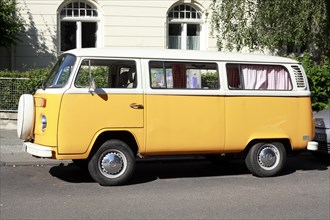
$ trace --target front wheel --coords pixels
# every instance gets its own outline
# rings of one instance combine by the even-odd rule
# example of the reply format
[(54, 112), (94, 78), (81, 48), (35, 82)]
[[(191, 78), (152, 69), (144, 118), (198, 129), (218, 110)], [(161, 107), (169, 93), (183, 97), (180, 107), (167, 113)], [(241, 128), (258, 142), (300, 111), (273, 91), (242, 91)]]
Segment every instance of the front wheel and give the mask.
[(282, 143), (278, 142), (273, 142), (269, 143), (258, 143), (253, 146), (248, 153), (246, 157), (245, 162), (247, 167), (253, 175), (261, 177), (268, 177), (277, 175), (281, 171), (284, 166), (286, 162), (286, 152), (284, 147)]
[(74, 159), (72, 160), (74, 164), (82, 170), (88, 170), (88, 160), (86, 159)]
[(88, 169), (91, 177), (101, 185), (109, 186), (120, 185), (126, 183), (131, 177), (135, 168), (135, 158), (133, 153), (131, 149), (125, 142), (118, 140), (109, 140), (104, 143), (91, 158), (88, 165)]

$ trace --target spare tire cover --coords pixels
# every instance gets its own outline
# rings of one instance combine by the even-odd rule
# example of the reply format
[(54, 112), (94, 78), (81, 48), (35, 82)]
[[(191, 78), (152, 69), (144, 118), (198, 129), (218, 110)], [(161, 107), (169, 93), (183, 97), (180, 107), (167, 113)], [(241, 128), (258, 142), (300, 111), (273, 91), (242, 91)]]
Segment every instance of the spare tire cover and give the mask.
[(32, 95), (28, 94), (24, 94), (20, 97), (19, 101), (17, 119), (17, 133), (19, 138), (25, 140), (31, 139), (33, 132), (35, 116), (34, 99)]

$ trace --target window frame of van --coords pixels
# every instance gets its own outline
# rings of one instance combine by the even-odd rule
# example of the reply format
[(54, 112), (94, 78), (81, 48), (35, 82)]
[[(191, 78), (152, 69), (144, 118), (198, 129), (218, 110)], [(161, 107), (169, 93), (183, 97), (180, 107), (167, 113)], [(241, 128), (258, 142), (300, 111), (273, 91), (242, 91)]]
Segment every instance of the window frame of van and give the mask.
[[(74, 75), (76, 71), (76, 67), (78, 60), (78, 59), (74, 54), (66, 53), (68, 54), (64, 54), (60, 55), (56, 62), (53, 66), (47, 77), (44, 81), (42, 86), (44, 90), (45, 89), (61, 89), (65, 87), (69, 84), (70, 84), (72, 75)], [(63, 72), (63, 65), (67, 59), (71, 59), (72, 60), (72, 64), (70, 68), (71, 68), (68, 76), (65, 83), (59, 86), (57, 86), (57, 84), (59, 80), (62, 76)], [(56, 84), (54, 87), (53, 82), (51, 85), (47, 86), (48, 81), (50, 80), (55, 70), (56, 72), (53, 79), (51, 80), (54, 81), (56, 78)], [(57, 66), (61, 58), (63, 58), (63, 62), (60, 63), (60, 66)]]
[[(221, 75), (219, 71), (219, 66), (218, 62), (214, 61), (202, 60), (203, 61), (189, 60), (178, 60), (158, 59), (154, 59), (150, 60), (147, 60), (148, 64), (148, 74), (149, 88), (152, 90), (171, 90), (192, 91), (217, 91), (221, 90)], [(165, 87), (153, 87), (152, 84), (153, 84), (152, 79), (152, 73), (151, 71), (152, 67), (151, 63), (153, 62), (158, 62), (163, 63), (163, 69), (167, 67), (164, 66), (165, 63), (176, 64), (187, 64), (214, 65), (215, 67), (216, 74), (217, 78), (217, 88), (203, 88), (201, 84), (201, 88), (168, 88), (167, 85), (167, 80), (164, 80), (165, 84)], [(207, 70), (209, 69), (204, 69)]]
[[(226, 71), (227, 87), (229, 90), (256, 91), (291, 91), (294, 89), (292, 77), (288, 68), (284, 65), (283, 65), (276, 63), (263, 64), (257, 63), (226, 63), (225, 66)], [(287, 89), (267, 89), (269, 88), (263, 89), (262, 88), (256, 89), (255, 88), (249, 89), (245, 88), (244, 77), (243, 73), (242, 72), (242, 66), (246, 66), (263, 67), (278, 67), (283, 69), (287, 74), (289, 86), (291, 88)], [(239, 87), (231, 87), (229, 81), (229, 73), (228, 71), (229, 67), (233, 67), (238, 69), (239, 85)]]
[(68, 85), (68, 89), (65, 93), (80, 94), (91, 93), (89, 88), (83, 87), (85, 88), (80, 88), (75, 86), (75, 81), (79, 71), (79, 69), (83, 60), (88, 59), (109, 60), (119, 60), (134, 61), (136, 66), (135, 65), (136, 69), (137, 84), (136, 88), (96, 88), (95, 93), (101, 93), (124, 94), (132, 94), (130, 93), (139, 94), (143, 94), (143, 85), (144, 83), (141, 74), (141, 59), (139, 58), (129, 57), (119, 57), (91, 56), (87, 56), (75, 55), (77, 59), (76, 62), (75, 67), (71, 76), (69, 80), (70, 84)]
[[(109, 87), (112, 83), (109, 82), (112, 81), (110, 75), (113, 75), (108, 69), (107, 78), (108, 87), (96, 87), (96, 89), (136, 89), (138, 85), (139, 76), (137, 74), (137, 61), (136, 59), (122, 58), (104, 58), (94, 57), (92, 58), (82, 57), (77, 68), (77, 71), (73, 80), (73, 86), (78, 89), (88, 88), (88, 84), (87, 86), (78, 86), (77, 84), (77, 80), (79, 76), (79, 72), (82, 66), (85, 61), (109, 61), (109, 65), (107, 66), (114, 65), (110, 62), (116, 62), (116, 61), (125, 63), (123, 62), (131, 63), (126, 65), (127, 67), (130, 65), (131, 65), (135, 67), (135, 76), (137, 81), (136, 82), (136, 87), (118, 87), (118, 79), (116, 82), (116, 87)], [(116, 73), (116, 78), (119, 77), (119, 72)], [(125, 65), (124, 65), (119, 68), (121, 68), (125, 67)]]

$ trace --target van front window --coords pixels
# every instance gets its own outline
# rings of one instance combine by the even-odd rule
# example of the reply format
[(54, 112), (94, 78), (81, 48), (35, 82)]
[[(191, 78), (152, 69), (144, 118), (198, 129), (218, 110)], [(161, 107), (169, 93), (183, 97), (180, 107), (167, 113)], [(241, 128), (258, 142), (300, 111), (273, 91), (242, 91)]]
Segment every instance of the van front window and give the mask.
[(57, 62), (52, 69), (44, 84), (44, 88), (61, 88), (65, 86), (70, 76), (72, 70), (75, 63), (76, 57), (72, 55), (67, 54), (67, 55), (60, 56)]

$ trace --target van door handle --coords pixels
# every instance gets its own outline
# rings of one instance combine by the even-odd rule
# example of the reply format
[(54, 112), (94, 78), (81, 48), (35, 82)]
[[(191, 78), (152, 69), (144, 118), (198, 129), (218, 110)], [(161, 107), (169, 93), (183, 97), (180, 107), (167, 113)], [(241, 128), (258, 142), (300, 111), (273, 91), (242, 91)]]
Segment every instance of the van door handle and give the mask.
[(130, 105), (131, 108), (136, 109), (143, 109), (144, 107), (142, 104), (132, 103)]

